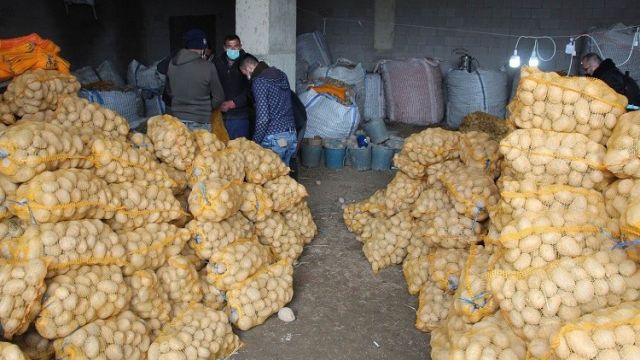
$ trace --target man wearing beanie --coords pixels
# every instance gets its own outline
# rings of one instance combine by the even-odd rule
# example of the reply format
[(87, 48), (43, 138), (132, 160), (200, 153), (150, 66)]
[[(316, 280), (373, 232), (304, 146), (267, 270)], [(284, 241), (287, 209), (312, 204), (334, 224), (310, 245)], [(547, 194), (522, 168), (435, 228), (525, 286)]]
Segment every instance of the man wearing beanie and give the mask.
[(204, 32), (198, 29), (193, 29), (185, 32), (184, 39), (185, 48), (180, 50), (170, 61), (167, 74), (167, 90), (172, 100), (171, 105), (171, 114), (183, 121), (191, 129), (210, 129), (210, 116), (213, 110), (219, 106), (224, 100), (224, 94), (215, 65), (204, 58), (207, 42)]

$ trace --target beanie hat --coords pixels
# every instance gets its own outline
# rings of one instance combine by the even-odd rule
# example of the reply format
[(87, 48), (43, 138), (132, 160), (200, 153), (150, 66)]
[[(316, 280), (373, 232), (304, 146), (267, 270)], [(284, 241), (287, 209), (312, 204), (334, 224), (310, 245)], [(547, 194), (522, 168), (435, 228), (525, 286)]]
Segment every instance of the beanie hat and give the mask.
[(191, 29), (185, 33), (183, 37), (184, 43), (184, 47), (187, 49), (203, 49), (207, 48), (207, 42), (205, 33), (199, 29)]

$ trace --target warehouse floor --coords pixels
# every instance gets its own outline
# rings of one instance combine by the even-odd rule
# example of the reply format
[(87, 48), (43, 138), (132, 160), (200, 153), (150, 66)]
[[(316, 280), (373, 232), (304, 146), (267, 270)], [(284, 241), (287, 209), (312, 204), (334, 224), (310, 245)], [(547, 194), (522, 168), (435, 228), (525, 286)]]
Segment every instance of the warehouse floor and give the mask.
[(302, 169), (300, 181), (306, 186), (310, 194), (309, 204), (320, 233), (305, 250), (294, 272), (294, 284), (295, 294), (290, 306), (298, 317), (293, 323), (284, 323), (274, 315), (263, 325), (246, 332), (241, 332), (240, 336), (245, 345), (230, 360), (348, 359), (352, 360), (367, 359), (427, 359), (430, 351), (428, 347), (429, 336), (416, 330), (414, 326), (417, 298), (408, 294), (400, 266), (395, 266), (374, 274), (362, 252), (361, 245), (347, 229), (342, 221), (341, 197), (348, 202), (363, 199), (388, 183), (392, 176), (392, 172), (357, 172), (349, 168), (338, 171), (330, 171), (323, 167), (316, 169)]

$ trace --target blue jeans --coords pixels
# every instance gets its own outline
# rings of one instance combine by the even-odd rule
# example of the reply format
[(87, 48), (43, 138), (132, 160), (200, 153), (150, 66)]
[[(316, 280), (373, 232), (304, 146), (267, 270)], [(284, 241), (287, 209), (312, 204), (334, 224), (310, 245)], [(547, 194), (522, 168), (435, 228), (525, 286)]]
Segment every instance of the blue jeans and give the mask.
[(224, 125), (226, 129), (230, 139), (231, 140), (241, 137), (249, 138), (250, 123), (248, 118), (239, 118), (235, 119), (224, 119)]
[(297, 137), (295, 131), (288, 131), (280, 133), (277, 134), (267, 135), (263, 140), (261, 144), (263, 147), (271, 150), (275, 152), (282, 160), (288, 167), (291, 159), (291, 157), (295, 154), (297, 147)]

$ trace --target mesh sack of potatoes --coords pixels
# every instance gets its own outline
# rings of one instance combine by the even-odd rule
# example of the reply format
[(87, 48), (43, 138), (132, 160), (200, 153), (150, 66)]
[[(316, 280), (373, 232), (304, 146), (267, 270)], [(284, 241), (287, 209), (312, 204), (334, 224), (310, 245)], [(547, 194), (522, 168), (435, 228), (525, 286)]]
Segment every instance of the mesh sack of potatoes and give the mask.
[(455, 294), (455, 300), (453, 306), (453, 310), (468, 323), (476, 323), (480, 321), (484, 318), (496, 312), (499, 305), (489, 290), (487, 284), (487, 275), (494, 267), (499, 258), (484, 247), (479, 245), (470, 247), (468, 258), (460, 275), (458, 287)]
[(172, 181), (172, 189), (175, 194), (183, 194), (187, 188), (189, 183), (188, 179), (188, 175), (185, 171), (179, 170), (165, 163), (160, 162), (160, 166)]
[(494, 141), (498, 142), (513, 130), (504, 119), (484, 112), (474, 112), (465, 116), (458, 130), (463, 133), (473, 132), (481, 132), (489, 134)]
[(449, 292), (455, 292), (459, 285), (459, 279), (468, 257), (468, 250), (460, 249), (452, 249), (432, 248), (427, 257), (429, 277), (430, 281), (434, 282), (441, 290)]
[(115, 216), (106, 222), (115, 230), (125, 230), (138, 228), (151, 223), (164, 223), (180, 218), (184, 213), (180, 204), (169, 188), (164, 188), (154, 184), (146, 186), (126, 182), (110, 185), (114, 195), (122, 205), (116, 211)]
[(265, 184), (266, 182), (289, 174), (290, 170), (275, 152), (264, 148), (255, 142), (242, 138), (238, 138), (229, 142), (228, 147), (240, 150), (244, 157), (244, 164), (246, 175), (246, 180), (251, 183), (260, 184)]
[(515, 98), (508, 107), (510, 114), (510, 121), (520, 128), (533, 128), (568, 133), (579, 133), (602, 145), (606, 144), (620, 116), (626, 112), (627, 101), (626, 97), (617, 93), (605, 83), (597, 79), (585, 77), (564, 77), (552, 72), (542, 72), (534, 68), (526, 68), (522, 70), (522, 75)]
[(606, 169), (604, 163), (605, 147), (588, 139), (584, 135), (572, 133), (568, 134), (534, 129), (518, 129), (501, 141), (500, 150), (508, 165), (514, 172), (510, 175), (517, 180), (530, 179), (541, 185), (549, 185), (553, 184), (566, 185), (601, 191), (608, 185), (612, 176)]
[(306, 188), (301, 184), (297, 183), (294, 179), (287, 175), (285, 175), (266, 182), (263, 186), (265, 190), (271, 198), (273, 202), (273, 211), (284, 211), (290, 209), (308, 196)]
[[(489, 286), (493, 294), (500, 303), (500, 309), (510, 326), (520, 337), (529, 342), (529, 350), (533, 356), (539, 358), (549, 350), (549, 337), (558, 330), (563, 323), (576, 320), (583, 315), (608, 306), (616, 306), (622, 302), (638, 300), (640, 293), (640, 273), (635, 262), (629, 259), (623, 250), (608, 250), (577, 258), (564, 258), (551, 263), (542, 268), (530, 269), (521, 272), (496, 269), (489, 273)], [(501, 266), (499, 261), (496, 267)]]
[(242, 183), (244, 199), (240, 210), (245, 217), (254, 222), (257, 221), (263, 221), (273, 212), (273, 202), (270, 196), (262, 186), (260, 185), (249, 183)]
[(620, 178), (640, 178), (640, 154), (637, 149), (640, 149), (640, 112), (636, 111), (624, 114), (620, 117), (616, 126), (612, 134), (607, 143), (607, 151), (604, 160), (607, 169)]
[(10, 211), (24, 221), (43, 223), (57, 222), (67, 220), (94, 219), (111, 219), (120, 205), (119, 199), (115, 197), (109, 185), (102, 179), (96, 176), (90, 170), (70, 169), (63, 169), (54, 171), (47, 171), (40, 174), (27, 183), (20, 185), (16, 191), (16, 202), (10, 206)]
[(118, 234), (120, 241), (126, 248), (125, 263), (123, 267), (123, 274), (130, 275), (139, 270), (146, 269), (155, 270), (164, 265), (167, 259), (180, 253), (190, 238), (190, 232), (185, 229), (177, 227), (171, 224), (163, 223), (158, 224), (152, 223), (133, 230), (119, 231)]
[(444, 186), (440, 180), (441, 174), (454, 173), (462, 169), (467, 168), (467, 166), (458, 159), (454, 159), (431, 165), (426, 168), (425, 177), (424, 179), (429, 187), (440, 187)]
[(607, 214), (613, 218), (618, 219), (622, 216), (630, 202), (631, 199), (640, 197), (640, 180), (632, 179), (618, 179), (609, 185), (604, 192), (604, 201)]
[(293, 266), (289, 260), (281, 260), (278, 262), (264, 267), (252, 276), (243, 281), (227, 292), (228, 311), (230, 312), (230, 320), (239, 330), (247, 330), (263, 323), (270, 316), (290, 302), (293, 296)]
[(412, 178), (416, 179), (420, 179), (425, 176), (426, 166), (418, 162), (413, 160), (405, 153), (399, 152), (394, 155), (393, 160), (393, 166)]
[(414, 237), (420, 238), (427, 246), (432, 247), (466, 249), (471, 245), (480, 241), (480, 237), (485, 231), (485, 225), (467, 217), (461, 215), (454, 209), (450, 208), (433, 214), (430, 218), (417, 219), (414, 233)]
[(442, 173), (439, 178), (447, 190), (455, 208), (460, 214), (477, 221), (485, 221), (489, 216), (488, 209), (494, 207), (500, 198), (499, 191), (492, 178), (476, 168), (469, 167), (460, 169), (454, 173)]
[(302, 253), (305, 242), (304, 238), (300, 237), (295, 229), (289, 227), (286, 222), (285, 218), (282, 214), (273, 212), (266, 220), (254, 223), (259, 242), (269, 246), (278, 259), (285, 259), (296, 260)]
[(48, 339), (53, 339), (67, 336), (80, 327), (98, 319), (106, 319), (119, 313), (128, 307), (132, 296), (131, 289), (126, 283), (119, 267), (114, 265), (103, 266), (97, 265), (82, 266), (77, 269), (72, 269), (65, 274), (54, 277), (47, 282), (47, 288), (41, 310), (35, 323), (36, 328), (40, 335)]
[[(420, 236), (416, 236), (414, 232), (414, 236), (412, 236), (407, 247), (407, 259), (413, 259), (417, 257), (426, 256), (431, 250), (431, 246), (427, 243), (426, 239)], [(414, 223), (414, 231), (420, 227), (426, 225), (419, 220)], [(372, 228), (371, 231), (376, 230)]]
[(14, 217), (0, 221), (0, 257), (7, 259), (11, 259), (13, 256), (14, 246), (15, 240), (24, 234), (25, 228), (28, 226), (22, 222), (19, 218)]
[(441, 325), (441, 322), (447, 318), (450, 308), (452, 298), (452, 294), (444, 291), (439, 288), (431, 281), (427, 281), (421, 288), (419, 296), (419, 306), (416, 312), (416, 318), (415, 325), (416, 329), (425, 332), (429, 332), (437, 328)]
[(640, 344), (638, 340), (640, 333), (640, 304), (636, 302), (627, 302), (613, 307), (601, 309), (581, 317), (575, 321), (564, 324), (550, 339), (552, 349), (542, 358), (547, 359), (631, 359), (640, 357)]
[(241, 214), (237, 214), (229, 218), (218, 222), (214, 222), (195, 220), (190, 221), (186, 226), (191, 235), (191, 240), (188, 245), (194, 249), (197, 256), (204, 260), (210, 259), (213, 254), (228, 245), (239, 239), (249, 239), (254, 236), (253, 225)]
[(5, 339), (11, 340), (15, 335), (19, 335), (25, 332), (30, 324), (35, 318), (41, 308), (41, 301), (46, 288), (45, 284), (46, 268), (46, 264), (42, 259), (24, 260), (10, 260), (0, 259), (0, 314), (1, 336)]
[(238, 213), (242, 205), (244, 199), (242, 191), (243, 189), (241, 181), (228, 181), (217, 179), (212, 179), (204, 182), (200, 182), (196, 184), (190, 193), (188, 199), (189, 209), (195, 219), (200, 220), (218, 222), (229, 218)]
[(0, 173), (6, 176), (11, 182), (20, 183), (28, 181), (46, 170), (54, 170), (60, 168), (88, 168), (94, 166), (90, 160), (90, 149), (86, 147), (77, 132), (67, 130), (54, 124), (26, 121), (15, 125), (0, 133)]
[(26, 354), (16, 345), (9, 342), (0, 342), (0, 358), (7, 360), (30, 360), (30, 357)]
[(242, 181), (245, 176), (244, 155), (240, 150), (233, 148), (227, 148), (222, 150), (214, 152), (208, 152), (198, 153), (195, 157), (192, 165), (187, 171), (189, 183), (192, 187), (199, 182), (204, 182), (211, 180)]
[(243, 281), (255, 273), (261, 268), (273, 262), (273, 255), (269, 247), (261, 244), (255, 240), (237, 240), (216, 252), (212, 256), (209, 260), (207, 268), (207, 280), (221, 290), (229, 290), (235, 285)]
[(9, 206), (15, 199), (15, 193), (18, 186), (7, 178), (6, 176), (0, 174), (0, 221), (10, 218), (12, 215), (9, 210)]
[(408, 292), (412, 295), (417, 295), (422, 287), (429, 281), (429, 274), (428, 255), (412, 256), (409, 253), (402, 264), (403, 275), (407, 286)]
[(200, 271), (206, 267), (207, 260), (201, 259), (196, 253), (192, 247), (188, 246), (184, 246), (181, 251), (179, 255), (187, 259), (187, 261), (197, 270), (195, 271)]
[(389, 218), (381, 217), (376, 218), (371, 238), (365, 241), (363, 247), (363, 251), (372, 268), (373, 272), (376, 273), (380, 270), (389, 266), (402, 263), (407, 253), (407, 248), (413, 234), (413, 219), (408, 211), (403, 211)]
[(8, 125), (15, 124), (16, 120), (16, 118), (11, 109), (11, 108), (8, 103), (7, 103), (0, 101), (0, 129), (4, 130)]
[(53, 115), (48, 121), (66, 128), (84, 128), (93, 129), (103, 134), (107, 137), (115, 139), (126, 140), (129, 130), (129, 125), (127, 120), (116, 112), (82, 98), (74, 97), (65, 97), (59, 104), (58, 108)]
[(417, 199), (423, 191), (425, 187), (425, 182), (421, 180), (413, 179), (402, 172), (398, 172), (384, 190), (384, 192), (379, 196), (372, 196), (368, 201), (383, 208), (386, 215), (391, 216), (401, 211), (410, 210)]
[(193, 136), (182, 122), (178, 119), (169, 115), (160, 115), (150, 118), (147, 122), (147, 134), (153, 143), (156, 156), (161, 160), (179, 170), (185, 171), (190, 168), (194, 160), (197, 147)]
[(25, 333), (12, 339), (12, 342), (18, 346), (28, 357), (31, 360), (49, 360), (53, 358), (54, 354), (53, 341), (52, 341), (41, 336), (34, 327), (30, 327)]
[(80, 89), (80, 84), (75, 77), (52, 70), (37, 69), (35, 70), (30, 70), (14, 78), (8, 86), (2, 97), (4, 101), (8, 104), (11, 111), (19, 117), (29, 114), (33, 114), (47, 110), (55, 110), (61, 97), (77, 94)]
[(460, 135), (461, 146), (460, 147), (460, 160), (466, 165), (470, 167), (481, 169), (488, 175), (494, 178), (499, 176), (499, 162), (501, 155), (499, 152), (499, 145), (497, 141), (493, 140), (489, 134), (482, 132), (471, 131)]
[(162, 289), (167, 294), (169, 301), (173, 304), (186, 304), (194, 302), (201, 302), (203, 294), (200, 284), (197, 270), (193, 265), (186, 257), (178, 255), (168, 259), (166, 264), (156, 271), (157, 276)]
[(197, 153), (215, 152), (223, 150), (227, 147), (224, 142), (218, 139), (218, 137), (213, 133), (209, 131), (202, 129), (192, 131), (192, 134), (196, 143), (197, 149)]
[(411, 161), (416, 162), (424, 166), (428, 166), (451, 159), (458, 158), (460, 145), (459, 132), (450, 131), (439, 128), (430, 128), (421, 132), (413, 134), (406, 139), (400, 153), (407, 156)]
[(163, 292), (160, 286), (159, 281), (154, 271), (146, 269), (137, 271), (130, 276), (125, 278), (132, 291), (131, 303), (129, 308), (139, 317), (146, 321), (148, 327), (152, 334), (157, 335), (163, 325), (170, 321), (171, 306), (167, 294)]
[(238, 336), (233, 333), (228, 317), (224, 312), (215, 310), (200, 304), (192, 304), (183, 311), (163, 328), (162, 334), (153, 341), (147, 354), (149, 360), (179, 359), (184, 360), (199, 360), (222, 359), (227, 357), (241, 346)]
[(65, 360), (100, 359), (113, 360), (119, 359), (142, 360), (147, 358), (146, 354), (149, 348), (151, 341), (146, 323), (131, 311), (126, 311), (108, 319), (101, 319), (83, 326), (63, 338), (58, 339), (53, 342), (56, 355), (56, 359)]
[(413, 205), (412, 212), (412, 216), (417, 219), (427, 220), (439, 212), (453, 209), (453, 205), (447, 192), (443, 185), (438, 181), (431, 186), (423, 190), (418, 197)]
[(153, 144), (150, 139), (146, 134), (138, 132), (130, 132), (127, 138), (130, 144), (135, 148), (140, 150), (144, 152), (148, 155), (155, 159), (155, 154)]
[(527, 212), (505, 226), (501, 232), (499, 240), (504, 249), (502, 262), (506, 269), (521, 271), (530, 267), (539, 268), (563, 257), (576, 257), (592, 254), (600, 250), (609, 249), (616, 244), (615, 240), (607, 234), (606, 225), (606, 218), (595, 214), (581, 211), (560, 210), (539, 213)]
[(213, 284), (210, 283), (207, 278), (207, 271), (206, 267), (199, 271), (199, 275), (201, 287), (203, 291), (203, 298), (201, 303), (209, 308), (217, 310), (222, 310), (226, 303), (226, 293), (218, 288)]
[(430, 334), (430, 359), (435, 360), (450, 360), (449, 353), (449, 336), (448, 331), (446, 326), (441, 326), (435, 328)]
[(158, 161), (143, 150), (137, 149), (126, 142), (121, 140), (104, 138), (95, 140), (92, 145), (92, 153), (96, 175), (104, 179), (109, 183), (117, 183), (132, 182), (138, 185), (145, 186), (156, 185), (170, 188), (176, 185), (163, 168), (160, 167)]
[(343, 219), (346, 226), (348, 230), (356, 235), (358, 240), (361, 241), (360, 235), (362, 234), (367, 224), (371, 223), (374, 219), (374, 215), (370, 213), (368, 209), (371, 204), (365, 201), (362, 202), (354, 203), (346, 205), (343, 211)]
[(284, 217), (286, 225), (295, 232), (297, 237), (303, 240), (305, 244), (310, 243), (316, 235), (318, 231), (312, 216), (311, 211), (307, 203), (303, 201), (299, 203), (291, 209), (281, 213)]

